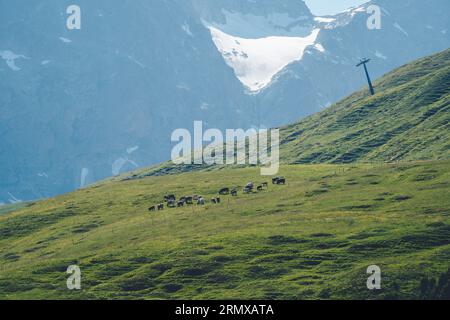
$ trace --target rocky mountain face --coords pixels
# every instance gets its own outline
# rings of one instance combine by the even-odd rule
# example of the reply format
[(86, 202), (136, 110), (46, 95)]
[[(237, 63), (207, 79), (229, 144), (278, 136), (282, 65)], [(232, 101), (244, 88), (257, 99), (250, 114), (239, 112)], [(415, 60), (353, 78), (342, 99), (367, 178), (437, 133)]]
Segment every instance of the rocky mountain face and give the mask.
[(73, 1), (48, 0), (30, 1), (23, 0), (13, 1), (0, 0), (0, 165), (0, 204), (49, 196), (69, 191), (109, 176), (170, 158), (171, 134), (176, 128), (192, 128), (193, 120), (203, 120), (205, 127), (229, 128), (275, 126), (291, 122), (317, 111), (365, 85), (364, 73), (354, 67), (361, 57), (373, 58), (369, 66), (374, 79), (404, 63), (449, 47), (450, 41), (449, 2), (445, 0), (372, 1), (382, 7), (382, 29), (368, 31), (366, 5), (331, 17), (314, 17), (302, 1), (290, 0), (277, 1), (137, 0), (76, 0), (82, 11), (82, 30), (67, 30), (66, 25), (66, 9)]

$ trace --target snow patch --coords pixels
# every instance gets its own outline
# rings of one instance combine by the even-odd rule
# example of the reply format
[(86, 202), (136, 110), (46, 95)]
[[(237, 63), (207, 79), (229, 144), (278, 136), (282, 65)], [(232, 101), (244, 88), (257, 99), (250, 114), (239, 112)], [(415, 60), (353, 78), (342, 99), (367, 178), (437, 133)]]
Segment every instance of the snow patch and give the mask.
[(322, 23), (331, 23), (336, 21), (337, 20), (336, 18), (326, 17), (316, 17), (313, 19), (317, 22)]
[(41, 62), (41, 66), (42, 64), (43, 66), (48, 64), (52, 61), (48, 60), (44, 60)]
[(407, 36), (409, 36), (409, 35), (397, 22), (393, 24), (395, 28), (396, 28), (401, 32)]
[(177, 85), (176, 88), (180, 90), (188, 91), (192, 90), (191, 89), (188, 85), (184, 83), (181, 83)]
[(315, 48), (319, 51), (323, 53), (324, 51), (325, 53), (325, 50), (322, 44), (318, 43), (314, 45), (314, 49)]
[(60, 37), (59, 37), (60, 40), (64, 43), (70, 43), (73, 41), (69, 39), (68, 38)]
[(142, 63), (133, 57), (134, 56), (128, 55), (128, 59), (133, 62), (139, 66), (143, 69), (147, 68), (147, 66)]
[(26, 56), (22, 55), (15, 54), (14, 52), (8, 50), (2, 51), (0, 49), (0, 57), (5, 60), (6, 63), (9, 68), (14, 71), (18, 71), (22, 70), (15, 64), (15, 60), (22, 59), (28, 59)]
[(15, 204), (20, 203), (23, 201), (19, 199), (18, 199), (12, 194), (9, 192), (8, 191), (8, 195), (11, 197), (7, 200), (12, 204)]
[(314, 29), (307, 37), (295, 37), (273, 36), (256, 39), (246, 39), (229, 35), (214, 27), (209, 27), (214, 42), (216, 46), (228, 65), (233, 69), (238, 79), (252, 92), (257, 92), (269, 85), (274, 77), (278, 73), (291, 63), (302, 59), (306, 48), (314, 44), (319, 34), (320, 29)]
[(139, 146), (133, 146), (135, 147), (131, 147), (126, 150), (127, 154), (131, 154), (138, 150), (139, 148)]
[(189, 24), (185, 23), (182, 26), (182, 30), (188, 35), (192, 37), (194, 37), (193, 33), (191, 31)]
[(379, 51), (376, 51), (375, 54), (375, 56), (381, 59), (387, 60), (387, 58), (384, 54)]
[(209, 109), (210, 105), (207, 103), (202, 103), (200, 107), (201, 110), (204, 111), (210, 110)]

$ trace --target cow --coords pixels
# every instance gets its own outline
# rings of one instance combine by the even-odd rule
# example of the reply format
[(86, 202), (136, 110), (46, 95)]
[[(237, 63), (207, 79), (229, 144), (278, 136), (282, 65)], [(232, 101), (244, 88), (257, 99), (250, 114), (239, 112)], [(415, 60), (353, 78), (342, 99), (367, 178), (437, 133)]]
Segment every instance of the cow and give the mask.
[(243, 192), (245, 193), (243, 194), (248, 194), (252, 192), (252, 189), (245, 187), (247, 188), (244, 188)]
[(263, 187), (264, 186), (260, 185), (257, 187), (257, 191), (263, 191)]
[(183, 207), (185, 202), (183, 201), (179, 201), (178, 200), (177, 207)]
[(284, 177), (280, 177), (277, 181), (277, 183), (275, 184), (280, 185), (285, 185), (286, 183), (286, 179)]
[(232, 190), (231, 189), (231, 194), (234, 198), (235, 197), (238, 195), (238, 192), (236, 188)]
[(268, 188), (268, 182), (263, 182), (262, 185), (263, 187)]
[(170, 208), (175, 208), (176, 206), (176, 205), (175, 201), (171, 200), (172, 201), (168, 201), (167, 206)]
[(203, 197), (199, 197), (197, 201), (197, 205), (205, 205), (205, 201)]
[(159, 204), (157, 207), (158, 211), (165, 209), (164, 208), (164, 204)]
[(185, 198), (185, 203), (189, 205), (192, 205), (193, 203), (193, 197), (191, 196), (189, 196)]
[(216, 203), (219, 204), (221, 203), (221, 198), (219, 197), (216, 198)]
[(251, 190), (255, 189), (254, 188), (254, 183), (253, 182), (249, 182), (246, 186), (245, 188)]
[(158, 206), (153, 206), (148, 209), (150, 212), (156, 211), (157, 207)]
[(213, 204), (217, 204), (216, 198), (212, 198), (211, 200)]
[(168, 195), (165, 195), (164, 198), (166, 202), (176, 201), (174, 200), (176, 200), (176, 196), (172, 194)]
[(222, 195), (228, 195), (230, 193), (230, 189), (228, 188), (221, 188), (223, 189), (219, 190), (219, 194)]

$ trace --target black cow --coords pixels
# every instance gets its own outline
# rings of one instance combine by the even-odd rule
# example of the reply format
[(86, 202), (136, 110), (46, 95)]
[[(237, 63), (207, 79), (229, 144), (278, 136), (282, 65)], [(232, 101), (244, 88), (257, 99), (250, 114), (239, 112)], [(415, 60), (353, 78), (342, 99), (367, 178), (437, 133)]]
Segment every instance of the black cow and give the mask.
[(220, 195), (228, 195), (230, 193), (230, 189), (228, 188), (222, 188), (219, 192)]
[(283, 177), (277, 177), (272, 179), (272, 183), (276, 185), (286, 184), (286, 179)]
[(172, 194), (168, 195), (165, 195), (164, 198), (166, 202), (176, 201), (174, 200), (176, 200), (176, 196)]
[(172, 201), (168, 201), (167, 206), (170, 208), (175, 208), (176, 206), (176, 205), (175, 201), (171, 200)]
[(148, 209), (150, 212), (155, 211), (156, 211), (157, 207), (158, 206), (153, 206)]

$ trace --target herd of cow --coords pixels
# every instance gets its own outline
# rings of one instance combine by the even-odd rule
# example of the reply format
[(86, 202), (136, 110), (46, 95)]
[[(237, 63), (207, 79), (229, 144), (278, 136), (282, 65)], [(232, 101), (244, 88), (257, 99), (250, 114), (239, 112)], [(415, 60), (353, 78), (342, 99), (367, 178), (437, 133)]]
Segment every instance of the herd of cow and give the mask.
[[(165, 206), (168, 208), (184, 207), (186, 205), (205, 205), (206, 201), (204, 197), (199, 195), (184, 196), (177, 200), (176, 195), (172, 194), (164, 196), (164, 202), (153, 206), (148, 209), (150, 212), (164, 210)], [(231, 189), (226, 187), (219, 190), (218, 196), (211, 199), (211, 204), (220, 204), (221, 200), (220, 196), (229, 195), (236, 197), (238, 196), (238, 187), (233, 188)], [(243, 194), (249, 194), (255, 192), (255, 185), (252, 181), (243, 188)], [(283, 177), (276, 177), (272, 179), (272, 184), (277, 185), (285, 185), (287, 180)], [(268, 189), (269, 184), (266, 182), (256, 186), (256, 191), (259, 192), (263, 191), (264, 189)]]

